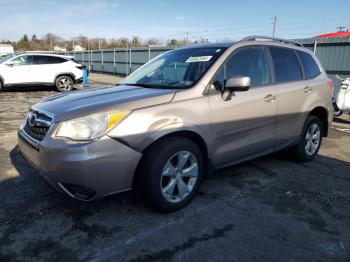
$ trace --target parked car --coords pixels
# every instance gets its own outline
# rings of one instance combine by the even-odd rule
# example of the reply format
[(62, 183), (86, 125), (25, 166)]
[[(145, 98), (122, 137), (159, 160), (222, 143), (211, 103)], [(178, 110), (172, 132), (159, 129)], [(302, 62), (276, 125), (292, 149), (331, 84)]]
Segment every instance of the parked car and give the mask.
[(296, 43), (280, 39), (266, 39), (261, 41), (259, 37), (249, 37), (238, 42), (221, 44), (217, 43), (186, 47), (167, 52), (152, 60), (140, 68), (115, 87), (104, 87), (78, 91), (47, 98), (32, 107), (19, 131), (18, 142), (20, 152), (54, 188), (76, 199), (87, 201), (135, 188), (142, 190), (152, 206), (158, 210), (173, 211), (185, 206), (194, 196), (205, 173), (282, 149), (289, 149), (292, 157), (300, 161), (310, 161), (315, 157), (332, 120), (332, 84), (317, 58), (307, 49)]
[(0, 90), (7, 86), (16, 85), (30, 85), (37, 84), (54, 85), (59, 92), (69, 91), (73, 88), (75, 83), (81, 82), (83, 74), (82, 69), (82, 65), (75, 61), (73, 57), (53, 54), (27, 53), (24, 54), (16, 55), (0, 62)]

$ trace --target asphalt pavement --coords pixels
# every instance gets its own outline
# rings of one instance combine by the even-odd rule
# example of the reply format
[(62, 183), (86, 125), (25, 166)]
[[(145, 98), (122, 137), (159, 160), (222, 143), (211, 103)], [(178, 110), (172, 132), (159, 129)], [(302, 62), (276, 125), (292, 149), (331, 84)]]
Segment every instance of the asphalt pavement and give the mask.
[(57, 94), (53, 91), (36, 87), (28, 90), (16, 89), (0, 93), (0, 261), (211, 261), (350, 261), (350, 117), (346, 115), (334, 122), (328, 138), (324, 139), (319, 155), (311, 163), (297, 163), (289, 160), (287, 155), (278, 153), (217, 171), (205, 180), (193, 202), (180, 211), (169, 214), (156, 213), (145, 204), (144, 200), (132, 193), (126, 193), (90, 203), (78, 202), (54, 191), (18, 153), (16, 147), (16, 129), (30, 106), (48, 95)]

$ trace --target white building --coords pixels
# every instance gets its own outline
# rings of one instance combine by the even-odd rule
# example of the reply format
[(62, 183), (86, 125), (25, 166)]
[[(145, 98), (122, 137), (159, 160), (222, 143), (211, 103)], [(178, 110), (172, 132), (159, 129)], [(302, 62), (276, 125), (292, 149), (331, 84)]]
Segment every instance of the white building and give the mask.
[(14, 50), (12, 45), (10, 44), (0, 44), (0, 56), (8, 55), (10, 54), (14, 54)]
[(67, 51), (65, 47), (60, 47), (56, 45), (54, 48), (54, 51), (58, 51), (65, 52)]
[(74, 51), (82, 51), (87, 50), (85, 48), (78, 44), (79, 45), (74, 45), (73, 50)]

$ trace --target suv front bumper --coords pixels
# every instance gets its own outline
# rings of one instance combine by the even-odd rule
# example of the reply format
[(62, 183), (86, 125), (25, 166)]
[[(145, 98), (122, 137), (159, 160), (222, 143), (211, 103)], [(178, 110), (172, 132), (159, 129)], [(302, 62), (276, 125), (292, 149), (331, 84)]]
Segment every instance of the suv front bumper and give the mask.
[(138, 163), (142, 154), (107, 136), (95, 141), (83, 143), (70, 143), (62, 139), (54, 139), (47, 136), (38, 144), (37, 148), (28, 143), (24, 131), (20, 129), (18, 133), (18, 147), (20, 152), (31, 165), (38, 170), (40, 175), (54, 187), (58, 191), (63, 192), (74, 198), (87, 201), (100, 198), (112, 194), (124, 191), (131, 190), (133, 178)]

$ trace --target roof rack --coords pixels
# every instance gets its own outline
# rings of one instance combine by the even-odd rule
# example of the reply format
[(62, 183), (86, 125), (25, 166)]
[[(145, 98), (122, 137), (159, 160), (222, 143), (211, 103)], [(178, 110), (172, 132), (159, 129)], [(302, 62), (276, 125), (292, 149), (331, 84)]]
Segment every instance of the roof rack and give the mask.
[(287, 44), (293, 44), (297, 46), (304, 47), (304, 45), (294, 41), (290, 40), (288, 40), (280, 38), (270, 37), (266, 36), (252, 35), (254, 36), (249, 36), (242, 39), (238, 42), (252, 41), (256, 41), (257, 39), (261, 39), (266, 40), (275, 41)]

